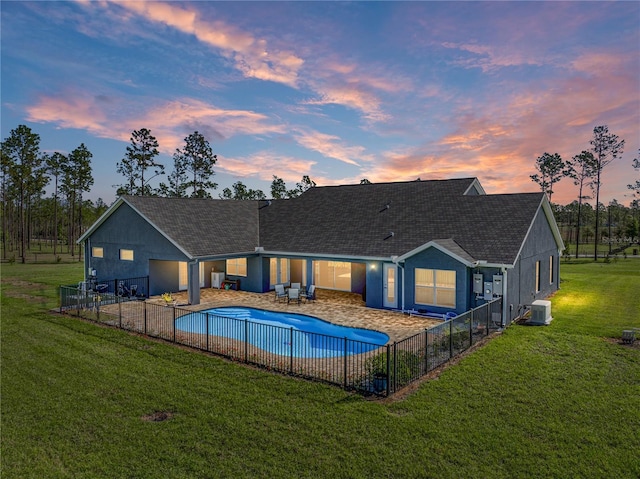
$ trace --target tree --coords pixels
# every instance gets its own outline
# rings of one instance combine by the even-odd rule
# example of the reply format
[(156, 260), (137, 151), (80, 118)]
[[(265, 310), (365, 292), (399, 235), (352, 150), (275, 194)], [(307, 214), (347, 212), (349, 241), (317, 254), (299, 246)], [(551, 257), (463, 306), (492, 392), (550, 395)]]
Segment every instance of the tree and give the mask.
[(232, 189), (225, 188), (219, 198), (225, 199), (236, 200), (261, 200), (266, 199), (265, 193), (259, 190), (248, 189), (240, 180), (232, 185)]
[[(218, 185), (209, 179), (214, 175), (213, 166), (217, 160), (217, 155), (213, 154), (212, 150), (207, 140), (197, 130), (184, 139), (185, 145), (182, 150), (178, 149), (174, 152), (175, 178), (176, 181), (182, 178), (181, 175), (189, 173), (192, 179), (185, 183), (185, 187), (194, 188), (191, 197), (205, 198), (210, 198), (209, 189), (216, 189)], [(176, 191), (180, 192), (181, 186), (176, 184)]]
[(316, 183), (307, 175), (303, 175), (301, 182), (297, 183), (295, 188), (287, 192), (287, 198), (294, 198), (299, 196), (307, 190), (316, 186)]
[[(68, 234), (68, 239), (71, 250), (71, 255), (74, 256), (74, 249), (76, 234), (81, 232), (82, 228), (82, 208), (83, 204), (82, 197), (83, 192), (88, 192), (93, 184), (94, 180), (91, 174), (91, 163), (92, 154), (83, 143), (78, 148), (74, 149), (69, 155), (67, 165), (63, 170), (64, 174), (62, 181), (61, 189), (66, 195), (69, 209)], [(76, 215), (76, 206), (78, 207), (77, 216)]]
[(174, 157), (174, 169), (167, 177), (169, 184), (160, 183), (159, 188), (159, 192), (160, 196), (169, 197), (187, 197), (186, 191), (188, 178), (184, 170), (180, 161), (175, 161)]
[(287, 191), (285, 183), (283, 179), (273, 175), (273, 180), (271, 184), (271, 195), (272, 199), (282, 199), (286, 198)]
[[(593, 131), (594, 136), (590, 142), (595, 160), (595, 178), (592, 184), (592, 188), (595, 189), (596, 197), (596, 205), (599, 205), (599, 195), (601, 183), (602, 170), (610, 163), (622, 154), (624, 148), (625, 140), (619, 140), (618, 136), (609, 132), (607, 125), (596, 126)], [(594, 260), (597, 261), (598, 257), (598, 246), (600, 215), (596, 213), (595, 236)]]
[(568, 171), (565, 164), (558, 153), (550, 154), (545, 152), (542, 156), (538, 157), (536, 161), (536, 168), (539, 174), (529, 175), (532, 180), (540, 185), (542, 192), (547, 193), (550, 203), (553, 191), (553, 185), (567, 175)]
[(596, 164), (595, 159), (592, 153), (588, 151), (583, 151), (567, 162), (567, 175), (573, 179), (575, 185), (579, 186), (577, 223), (576, 232), (576, 259), (578, 256), (578, 251), (580, 238), (581, 216), (582, 203), (583, 199), (589, 199), (589, 196), (583, 196), (583, 187), (595, 174)]
[(58, 237), (58, 219), (57, 215), (58, 199), (58, 181), (61, 176), (68, 161), (68, 158), (59, 152), (54, 152), (53, 155), (47, 157), (46, 160), (47, 170), (54, 178), (54, 218), (53, 223), (54, 227), (53, 232), (54, 236), (53, 243), (53, 253), (55, 258), (57, 253)]
[[(18, 233), (20, 240), (20, 252), (21, 262), (25, 263), (27, 243), (29, 237), (26, 217), (26, 213), (29, 207), (33, 195), (41, 193), (48, 180), (45, 175), (44, 159), (39, 150), (40, 136), (32, 132), (30, 128), (25, 125), (19, 125), (16, 129), (12, 130), (9, 137), (1, 143), (3, 177), (6, 171), (8, 184), (5, 193), (11, 190), (11, 197), (17, 201), (18, 211)], [(10, 198), (3, 198), (4, 202)]]
[[(629, 184), (627, 185), (628, 189), (632, 190), (632, 197), (636, 198), (640, 198), (640, 180), (636, 180), (634, 184)], [(633, 158), (632, 165), (635, 170), (636, 169), (640, 170), (640, 148), (638, 151), (638, 157), (634, 159)]]
[(373, 184), (366, 178), (364, 178), (360, 180), (360, 184)]
[[(164, 174), (164, 165), (154, 162), (154, 158), (159, 155), (158, 147), (159, 145), (157, 140), (147, 128), (133, 131), (130, 139), (131, 143), (126, 149), (127, 153), (125, 157), (117, 164), (117, 172), (125, 176), (127, 183), (124, 185), (118, 185), (117, 195), (126, 194), (144, 196), (154, 194), (148, 182), (152, 178), (159, 175)], [(154, 168), (154, 175), (145, 179), (145, 173), (149, 168)], [(135, 185), (139, 179), (140, 186)]]

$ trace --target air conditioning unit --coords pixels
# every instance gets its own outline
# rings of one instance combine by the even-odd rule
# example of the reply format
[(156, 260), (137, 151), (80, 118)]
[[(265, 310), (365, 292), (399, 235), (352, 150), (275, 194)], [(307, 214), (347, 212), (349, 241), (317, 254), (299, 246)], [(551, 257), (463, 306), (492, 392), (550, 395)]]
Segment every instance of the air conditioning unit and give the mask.
[(551, 315), (551, 302), (543, 300), (537, 300), (532, 303), (531, 312), (531, 318), (527, 321), (529, 324), (544, 325), (548, 325), (553, 319)]

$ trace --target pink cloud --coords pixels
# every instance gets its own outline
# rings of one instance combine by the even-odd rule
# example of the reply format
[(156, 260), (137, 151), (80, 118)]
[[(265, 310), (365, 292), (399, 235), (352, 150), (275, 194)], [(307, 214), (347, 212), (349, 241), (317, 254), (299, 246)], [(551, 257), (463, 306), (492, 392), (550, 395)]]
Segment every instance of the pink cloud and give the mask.
[(326, 86), (320, 88), (323, 90), (317, 98), (308, 100), (304, 103), (310, 105), (324, 105), (335, 104), (342, 105), (361, 112), (366, 119), (377, 121), (383, 121), (388, 117), (382, 111), (380, 107), (380, 100), (372, 94), (366, 92), (354, 86)]
[[(274, 174), (288, 183), (300, 181), (303, 175), (309, 175), (314, 176), (312, 170), (315, 164), (313, 161), (290, 157), (277, 155), (271, 152), (263, 151), (251, 155), (246, 157), (226, 157), (216, 166), (220, 171), (227, 173), (238, 178), (243, 181), (244, 178), (256, 178), (265, 181), (271, 182)], [(267, 197), (270, 192), (266, 191)]]
[(350, 146), (344, 145), (337, 136), (325, 134), (317, 132), (301, 131), (294, 135), (298, 144), (310, 150), (321, 153), (324, 157), (336, 159), (342, 162), (353, 165), (358, 165), (357, 160), (371, 161), (374, 159), (365, 152), (365, 148), (361, 146)]
[(298, 71), (302, 66), (304, 61), (293, 53), (269, 45), (265, 39), (256, 38), (251, 34), (243, 31), (222, 21), (207, 21), (195, 10), (191, 10), (180, 4), (159, 2), (127, 1), (118, 3), (123, 7), (150, 21), (160, 23), (185, 33), (194, 35), (198, 40), (220, 50), (224, 56), (231, 59), (235, 64), (236, 68), (247, 77), (276, 82), (295, 87), (298, 81)]
[(143, 127), (150, 129), (159, 142), (162, 153), (172, 154), (183, 143), (184, 137), (196, 129), (207, 136), (215, 136), (209, 140), (245, 135), (255, 136), (285, 132), (284, 126), (271, 123), (265, 115), (243, 110), (224, 110), (197, 100), (185, 99), (164, 102), (157, 106), (146, 111), (133, 111), (122, 101), (111, 103), (94, 96), (84, 95), (79, 91), (52, 97), (41, 97), (35, 105), (27, 107), (28, 119), (35, 122), (53, 123), (59, 126), (86, 130), (100, 137), (129, 141), (131, 132)]

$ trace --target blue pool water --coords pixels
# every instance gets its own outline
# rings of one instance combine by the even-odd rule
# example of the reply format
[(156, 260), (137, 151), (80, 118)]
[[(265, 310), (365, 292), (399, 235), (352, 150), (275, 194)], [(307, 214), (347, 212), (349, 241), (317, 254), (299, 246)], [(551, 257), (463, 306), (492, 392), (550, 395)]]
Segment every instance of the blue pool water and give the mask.
[(186, 332), (201, 334), (208, 334), (214, 336), (222, 336), (242, 341), (246, 340), (251, 344), (275, 354), (297, 357), (329, 357), (358, 354), (370, 351), (386, 344), (389, 338), (386, 334), (371, 330), (337, 325), (311, 316), (285, 312), (275, 312), (252, 308), (236, 307), (220, 307), (180, 316), (176, 321), (176, 328)]

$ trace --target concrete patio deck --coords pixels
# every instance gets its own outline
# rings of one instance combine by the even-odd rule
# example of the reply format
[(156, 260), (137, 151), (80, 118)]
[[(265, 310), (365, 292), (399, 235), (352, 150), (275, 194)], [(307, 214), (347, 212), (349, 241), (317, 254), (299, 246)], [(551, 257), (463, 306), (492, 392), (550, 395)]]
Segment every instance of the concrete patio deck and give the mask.
[[(440, 320), (411, 315), (395, 311), (367, 308), (360, 295), (352, 293), (318, 289), (316, 293), (316, 302), (303, 302), (299, 304), (275, 301), (275, 296), (274, 292), (264, 293), (255, 293), (240, 291), (203, 288), (200, 292), (200, 305), (187, 305), (187, 292), (172, 293), (173, 298), (177, 300), (177, 307), (199, 311), (216, 307), (228, 306), (249, 307), (275, 311), (285, 311), (314, 316), (336, 324), (353, 327), (371, 329), (383, 332), (389, 335), (391, 342), (403, 339), (441, 322)], [(160, 297), (152, 297), (148, 301), (153, 303), (164, 304), (164, 300)]]

